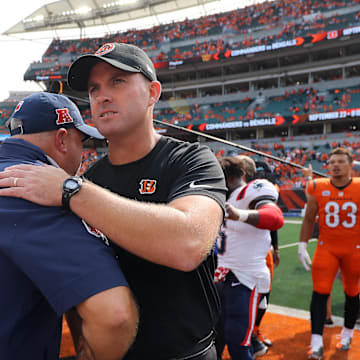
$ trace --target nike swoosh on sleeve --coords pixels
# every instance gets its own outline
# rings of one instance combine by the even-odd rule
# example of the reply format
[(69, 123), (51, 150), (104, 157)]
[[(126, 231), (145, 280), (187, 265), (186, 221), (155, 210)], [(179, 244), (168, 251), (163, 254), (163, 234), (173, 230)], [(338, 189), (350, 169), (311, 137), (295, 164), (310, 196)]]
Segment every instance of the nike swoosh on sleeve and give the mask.
[(214, 186), (203, 184), (205, 185), (195, 184), (195, 181), (192, 181), (189, 185), (189, 187), (194, 189), (195, 188), (207, 188), (212, 189), (217, 187), (212, 187)]

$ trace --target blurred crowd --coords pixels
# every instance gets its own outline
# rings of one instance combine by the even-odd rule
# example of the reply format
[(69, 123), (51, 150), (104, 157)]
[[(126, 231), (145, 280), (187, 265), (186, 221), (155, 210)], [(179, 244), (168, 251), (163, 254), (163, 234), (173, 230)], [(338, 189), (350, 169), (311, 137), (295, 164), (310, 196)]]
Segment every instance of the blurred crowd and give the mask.
[[(131, 43), (143, 48), (155, 62), (183, 60), (191, 58), (219, 53), (282, 41), (319, 34), (332, 30), (344, 28), (357, 24), (360, 14), (355, 10), (351, 14), (342, 15), (335, 13), (330, 16), (324, 16), (324, 12), (353, 6), (359, 4), (360, 0), (340, 1), (325, 0), (321, 1), (313, 0), (278, 0), (280, 1), (265, 2), (230, 11), (231, 12), (210, 15), (191, 20), (187, 19), (157, 26), (148, 29), (130, 30), (107, 35), (104, 37), (69, 40), (54, 39), (43, 56), (42, 63), (52, 63), (49, 67), (35, 70), (35, 75), (42, 76), (54, 74), (63, 67), (69, 67), (71, 62), (80, 55), (95, 52), (104, 42), (120, 42)], [(63, 54), (71, 54), (71, 60), (65, 63), (60, 59)], [(180, 41), (191, 40), (190, 43), (175, 45)], [(302, 19), (301, 23), (297, 19)], [(241, 40), (236, 40), (240, 36)]]
[[(353, 154), (353, 160), (360, 161), (360, 137), (358, 141), (349, 141), (345, 140), (341, 142), (334, 141), (317, 148), (311, 148), (311, 149), (295, 147), (287, 148), (282, 143), (277, 143), (261, 145), (255, 143), (251, 146), (255, 150), (261, 151), (269, 155), (275, 156), (281, 159), (301, 166), (302, 167), (308, 167), (310, 163), (313, 169), (317, 170), (323, 174), (327, 174), (327, 167), (328, 153), (333, 149), (339, 146), (349, 148)], [(306, 184), (306, 180), (301, 169), (279, 161), (275, 161), (269, 158), (264, 157), (260, 160), (264, 160), (270, 167), (274, 175), (272, 180), (278, 185), (280, 189), (303, 189)], [(225, 150), (220, 150), (217, 154), (217, 156), (221, 156), (225, 154)], [(253, 153), (249, 152), (242, 154), (254, 157)], [(354, 176), (360, 176), (360, 173), (354, 171)], [(353, 135), (354, 139), (358, 137), (358, 135)], [(255, 158), (261, 158), (256, 155)], [(316, 178), (315, 173), (313, 178)]]

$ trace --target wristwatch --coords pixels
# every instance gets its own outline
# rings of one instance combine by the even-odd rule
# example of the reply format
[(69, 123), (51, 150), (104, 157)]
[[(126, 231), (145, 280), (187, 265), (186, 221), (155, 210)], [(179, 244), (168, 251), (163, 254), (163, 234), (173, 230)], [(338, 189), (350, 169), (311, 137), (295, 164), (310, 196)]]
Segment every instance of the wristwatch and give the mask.
[(62, 193), (62, 207), (65, 209), (70, 211), (70, 201), (71, 197), (80, 191), (83, 181), (81, 177), (77, 176), (73, 176), (71, 177), (66, 179), (63, 184)]

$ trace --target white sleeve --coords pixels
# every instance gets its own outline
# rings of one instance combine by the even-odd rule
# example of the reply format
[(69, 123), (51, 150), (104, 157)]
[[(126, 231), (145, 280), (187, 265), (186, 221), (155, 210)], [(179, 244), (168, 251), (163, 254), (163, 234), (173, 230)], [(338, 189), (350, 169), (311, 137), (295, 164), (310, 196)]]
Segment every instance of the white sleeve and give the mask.
[(278, 199), (279, 194), (276, 188), (272, 183), (267, 180), (263, 179), (256, 179), (248, 184), (248, 187), (245, 194), (245, 198), (247, 203), (248, 208), (252, 209), (256, 209), (257, 205), (263, 202), (271, 201), (276, 202)]

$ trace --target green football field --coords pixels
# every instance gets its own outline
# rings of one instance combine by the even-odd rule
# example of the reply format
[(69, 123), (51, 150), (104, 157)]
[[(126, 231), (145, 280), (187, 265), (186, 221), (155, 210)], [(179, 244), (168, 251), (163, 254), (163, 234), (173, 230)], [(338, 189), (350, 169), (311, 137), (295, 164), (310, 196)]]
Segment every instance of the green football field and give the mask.
[[(301, 222), (301, 218), (285, 218), (285, 225), (279, 232), (280, 262), (279, 266), (274, 270), (274, 274), (272, 290), (270, 298), (270, 303), (297, 309), (309, 310), (312, 290), (312, 284), (311, 273), (305, 270), (298, 259), (297, 254), (297, 244), (299, 237)], [(340, 280), (336, 279), (333, 286), (332, 297), (332, 315), (343, 316), (344, 293), (342, 288), (342, 284)], [(316, 240), (308, 244), (308, 249), (311, 259), (316, 246)], [(290, 222), (298, 222), (296, 223), (288, 223)]]

